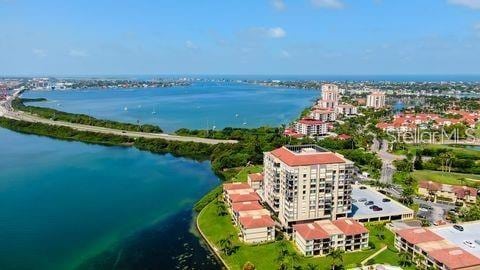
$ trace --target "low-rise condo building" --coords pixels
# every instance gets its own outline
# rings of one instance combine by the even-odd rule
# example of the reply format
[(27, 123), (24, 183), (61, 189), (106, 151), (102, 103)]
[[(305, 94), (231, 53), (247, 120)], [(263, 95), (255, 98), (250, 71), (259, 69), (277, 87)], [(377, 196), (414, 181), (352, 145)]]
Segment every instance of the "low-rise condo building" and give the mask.
[(295, 124), (295, 131), (299, 134), (301, 134), (307, 136), (319, 136), (324, 135), (328, 133), (328, 128), (327, 123), (324, 122), (320, 120), (317, 120), (308, 118), (304, 118), (300, 120)]
[(367, 95), (366, 106), (369, 107), (373, 108), (378, 109), (384, 108), (386, 103), (385, 93), (381, 92), (372, 92), (371, 94)]
[(331, 152), (315, 145), (304, 145), (300, 146), (285, 146), (264, 154), (264, 178), (263, 199), (276, 213), (282, 225), (289, 232), (293, 224), (325, 219), (333, 220), (346, 216), (351, 209), (351, 194), (352, 190), (351, 185), (354, 172), (353, 162), (346, 159), (340, 154)]
[(335, 221), (325, 220), (317, 221), (310, 223), (297, 224), (293, 226), (293, 239), (302, 254), (306, 256), (322, 256), (327, 254), (333, 249), (340, 249), (348, 252), (361, 250), (368, 247), (369, 231), (360, 223), (351, 219), (340, 219)]
[(336, 119), (336, 114), (334, 110), (330, 109), (320, 109), (316, 108), (318, 109), (313, 109), (310, 114), (310, 116), (312, 119), (319, 120), (325, 122), (334, 122)]
[(270, 216), (270, 212), (263, 207), (260, 203), (260, 197), (248, 183), (228, 183), (223, 185), (224, 195), (224, 199), (229, 207), (232, 218), (235, 224), (239, 227), (242, 240), (248, 243), (256, 243), (260, 242), (271, 241), (275, 239), (275, 222)]
[(474, 204), (477, 202), (477, 196), (478, 192), (475, 188), (464, 186), (458, 186), (438, 183), (430, 181), (420, 181), (418, 191), (419, 195), (432, 199), (435, 201), (439, 201), (456, 202)]
[(358, 110), (356, 106), (349, 104), (340, 104), (335, 108), (335, 112), (339, 114), (349, 116), (356, 115), (358, 114)]
[(316, 107), (322, 109), (329, 109), (334, 110), (338, 105), (338, 101), (334, 100), (324, 99), (318, 101)]
[(263, 188), (263, 174), (261, 173), (254, 173), (252, 174), (248, 174), (247, 178), (247, 182), (251, 188), (258, 192), (258, 190), (264, 189)]
[(262, 242), (271, 241), (275, 240), (275, 223), (273, 219), (268, 215), (255, 215), (251, 216), (243, 216), (239, 217), (239, 221), (241, 234), (244, 241), (248, 243), (257, 243)]
[(411, 255), (419, 269), (425, 269), (434, 268), (442, 270), (476, 270), (480, 269), (480, 246), (477, 242), (478, 234), (480, 230), (480, 222), (476, 221), (467, 223), (426, 228), (415, 228), (399, 230), (395, 232), (395, 245), (398, 250), (405, 252)]

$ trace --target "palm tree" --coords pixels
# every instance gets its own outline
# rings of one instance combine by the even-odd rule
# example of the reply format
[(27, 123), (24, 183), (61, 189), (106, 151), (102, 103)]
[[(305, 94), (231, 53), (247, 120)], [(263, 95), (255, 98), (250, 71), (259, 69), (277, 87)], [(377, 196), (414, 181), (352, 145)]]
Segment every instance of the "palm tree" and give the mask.
[(290, 259), (292, 269), (296, 269), (295, 268), (298, 264), (300, 262), (301, 258), (297, 253), (297, 252), (294, 251), (289, 253), (289, 261)]
[(314, 263), (309, 263), (308, 265), (307, 263), (305, 270), (318, 270), (318, 265), (312, 264)]
[(279, 248), (279, 252), (275, 260), (278, 263), (279, 267), (278, 269), (280, 270), (284, 270), (288, 269), (288, 265), (287, 258), (289, 254), (288, 248), (286, 242), (284, 241), (280, 241), (278, 244)]
[(375, 227), (376, 235), (379, 238), (377, 239), (383, 240), (385, 237), (385, 228), (383, 223), (378, 223), (373, 227)]
[(254, 270), (256, 269), (254, 264), (248, 261), (244, 264), (243, 269), (244, 270)]
[(411, 261), (412, 257), (409, 253), (404, 252), (400, 252), (399, 255), (399, 260), (400, 266), (405, 267), (409, 266), (411, 265)]
[(217, 215), (220, 216), (224, 216), (228, 213), (227, 210), (227, 209), (224, 202), (219, 200), (217, 202)]
[(234, 249), (234, 248), (232, 240), (234, 236), (233, 235), (232, 233), (225, 238), (220, 239), (218, 242), (221, 248), (221, 250), (224, 254), (228, 256), (232, 254)]
[(343, 264), (343, 257), (344, 251), (339, 249), (331, 249), (327, 256), (328, 257), (332, 259), (332, 270), (338, 269), (337, 268), (337, 266), (339, 266)]
[(414, 254), (413, 259), (413, 261), (417, 267), (421, 267), (422, 266), (421, 263), (422, 259), (423, 259), (421, 255), (417, 254)]

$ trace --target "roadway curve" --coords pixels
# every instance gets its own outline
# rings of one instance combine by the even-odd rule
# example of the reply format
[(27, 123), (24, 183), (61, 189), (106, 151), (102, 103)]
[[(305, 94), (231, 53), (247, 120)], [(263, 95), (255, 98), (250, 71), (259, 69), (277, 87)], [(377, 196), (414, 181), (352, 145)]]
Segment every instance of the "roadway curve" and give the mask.
[(231, 144), (239, 142), (234, 140), (223, 140), (203, 138), (184, 136), (173, 135), (165, 133), (149, 133), (143, 132), (127, 131), (109, 128), (94, 126), (80, 124), (61, 121), (54, 121), (21, 111), (15, 111), (11, 105), (12, 100), (18, 97), (22, 91), (17, 89), (12, 96), (8, 96), (6, 100), (0, 101), (0, 116), (15, 120), (37, 123), (42, 123), (50, 125), (68, 127), (76, 130), (125, 136), (135, 138), (143, 138), (162, 139), (172, 141), (194, 142), (198, 143), (213, 144), (227, 143)]

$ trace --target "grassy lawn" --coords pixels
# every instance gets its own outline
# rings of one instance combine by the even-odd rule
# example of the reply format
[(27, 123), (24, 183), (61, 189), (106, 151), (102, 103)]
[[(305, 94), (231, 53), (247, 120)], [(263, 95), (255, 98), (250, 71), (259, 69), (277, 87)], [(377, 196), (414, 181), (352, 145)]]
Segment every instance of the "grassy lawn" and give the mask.
[(228, 182), (246, 182), (248, 174), (260, 172), (262, 172), (264, 166), (260, 165), (253, 165), (255, 166), (244, 167), (238, 168), (228, 169), (222, 172), (223, 178)]
[[(412, 177), (418, 181), (423, 181), (421, 180), (436, 182), (445, 184), (458, 185), (463, 185), (465, 184), (470, 185), (474, 185), (480, 183), (480, 175), (471, 174), (455, 173), (450, 173), (437, 171), (423, 170), (419, 170), (412, 172)], [(463, 182), (460, 180), (462, 179), (466, 180)]]
[[(256, 267), (256, 269), (277, 269), (278, 265), (275, 261), (280, 250), (279, 242), (254, 245), (247, 245), (240, 241), (238, 237), (234, 237), (234, 243), (239, 249), (233, 254), (229, 256), (221, 255), (232, 269), (242, 269), (243, 265), (248, 261), (252, 262)], [(229, 234), (238, 235), (238, 230), (231, 222), (230, 215), (222, 216), (218, 216), (216, 201), (213, 201), (206, 206), (198, 216), (198, 223), (201, 229), (210, 242), (218, 247), (219, 240), (226, 238)], [(346, 268), (355, 267), (362, 261), (374, 253), (385, 245), (393, 246), (394, 235), (385, 228), (384, 233), (385, 239), (378, 239), (376, 231), (376, 226), (369, 224), (368, 227), (370, 231), (370, 241), (375, 245), (375, 249), (368, 250), (344, 254), (344, 264)], [(299, 266), (305, 266), (310, 263), (318, 265), (319, 269), (324, 270), (330, 269), (331, 265), (331, 259), (326, 257), (319, 257), (315, 258), (311, 257), (300, 257)], [(293, 243), (289, 241), (282, 240), (286, 242), (288, 249), (292, 252), (296, 250)]]

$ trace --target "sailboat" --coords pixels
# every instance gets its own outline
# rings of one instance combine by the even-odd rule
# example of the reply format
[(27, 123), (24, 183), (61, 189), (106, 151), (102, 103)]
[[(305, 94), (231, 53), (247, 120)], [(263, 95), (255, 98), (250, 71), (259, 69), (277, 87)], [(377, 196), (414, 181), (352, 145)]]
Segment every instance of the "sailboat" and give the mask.
[(124, 111), (128, 111), (128, 107), (124, 107)]
[(156, 114), (155, 107), (153, 107), (151, 114)]

